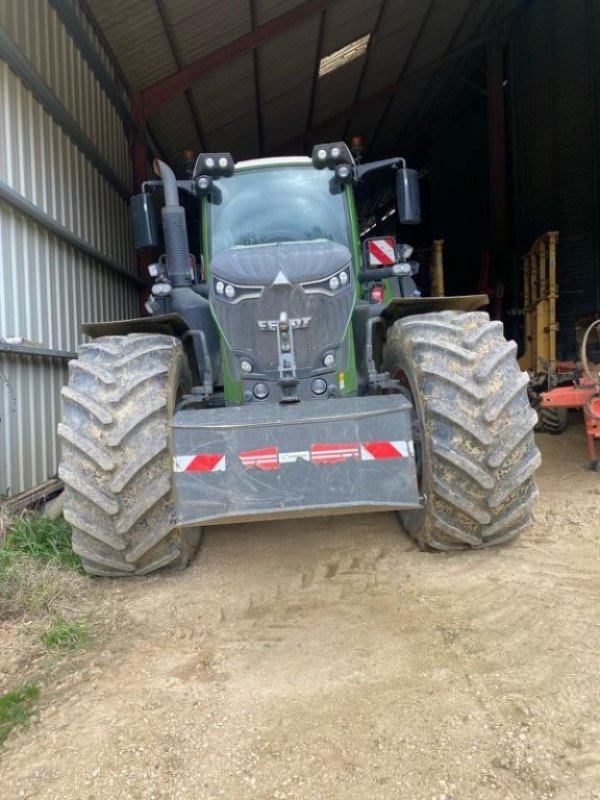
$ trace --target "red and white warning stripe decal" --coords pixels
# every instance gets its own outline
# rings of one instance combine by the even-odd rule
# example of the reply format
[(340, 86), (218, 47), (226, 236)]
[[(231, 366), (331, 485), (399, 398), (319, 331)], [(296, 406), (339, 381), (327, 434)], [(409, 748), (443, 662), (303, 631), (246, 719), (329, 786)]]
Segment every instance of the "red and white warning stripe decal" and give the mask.
[(391, 266), (396, 262), (395, 245), (395, 239), (392, 237), (384, 237), (380, 238), (367, 240), (367, 245), (369, 257), (369, 266)]
[(384, 441), (380, 442), (369, 442), (361, 444), (361, 460), (377, 460), (403, 458), (409, 457), (409, 445), (413, 444), (405, 441)]
[(245, 468), (258, 468), (263, 470), (278, 469), (279, 465), (278, 454), (278, 447), (270, 447), (251, 451), (247, 451), (239, 453), (239, 458)]
[(224, 454), (219, 453), (215, 454), (202, 454), (174, 457), (174, 472), (216, 472), (225, 471), (226, 467), (226, 458)]
[(355, 443), (348, 444), (312, 444), (310, 453), (312, 463), (330, 464), (339, 463), (352, 459), (359, 460), (360, 456), (359, 445)]
[[(275, 446), (249, 451), (239, 452), (238, 457), (245, 469), (276, 470), (282, 465), (303, 461), (308, 463), (329, 465), (343, 463), (349, 460), (364, 461), (372, 461), (407, 458), (415, 454), (412, 441), (378, 441), (380, 442), (315, 443), (310, 446), (310, 450), (282, 452)], [(174, 472), (217, 472), (226, 470), (226, 459), (224, 454), (199, 454), (174, 457)]]

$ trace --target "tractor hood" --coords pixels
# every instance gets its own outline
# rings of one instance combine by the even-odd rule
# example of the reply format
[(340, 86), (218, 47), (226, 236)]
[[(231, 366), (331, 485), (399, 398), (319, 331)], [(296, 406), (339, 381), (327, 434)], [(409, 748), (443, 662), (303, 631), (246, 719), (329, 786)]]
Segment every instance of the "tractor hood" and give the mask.
[(271, 402), (280, 400), (291, 381), (295, 387), (295, 396), (300, 399), (326, 395), (336, 383), (336, 374), (348, 368), (348, 339), (346, 335), (354, 303), (355, 285), (351, 254), (345, 245), (325, 240), (235, 247), (218, 254), (212, 259), (209, 294), (212, 311), (226, 343), (225, 357), (229, 363), (229, 372), (233, 379), (241, 382), (245, 397), (256, 398), (260, 395)]
[(351, 265), (351, 254), (346, 246), (326, 240), (305, 242), (286, 242), (274, 244), (234, 247), (214, 256), (211, 263), (211, 270), (214, 276), (239, 286), (269, 286), (281, 273), (292, 285), (330, 276)]

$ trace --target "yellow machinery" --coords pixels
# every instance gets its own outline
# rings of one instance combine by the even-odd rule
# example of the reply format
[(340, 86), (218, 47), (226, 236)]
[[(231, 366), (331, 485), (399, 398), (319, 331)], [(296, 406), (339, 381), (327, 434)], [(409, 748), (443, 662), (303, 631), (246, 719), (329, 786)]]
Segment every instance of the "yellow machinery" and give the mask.
[(558, 330), (557, 311), (558, 288), (557, 281), (557, 247), (559, 235), (557, 231), (549, 231), (536, 239), (529, 251), (523, 258), (524, 294), (524, 352), (519, 361), (520, 367), (530, 373), (529, 399), (539, 415), (535, 431), (556, 434), (564, 431), (568, 423), (568, 408), (553, 407), (540, 403), (541, 393), (546, 392), (565, 382), (572, 381), (577, 364), (557, 361), (556, 335)]
[(558, 292), (556, 277), (558, 231), (550, 231), (537, 238), (528, 253), (523, 257), (524, 273), (524, 309), (525, 323), (524, 327), (525, 351), (519, 362), (522, 369), (534, 374), (544, 373), (549, 375), (555, 373), (557, 364), (556, 353), (556, 334), (558, 327), (556, 316), (556, 307)]

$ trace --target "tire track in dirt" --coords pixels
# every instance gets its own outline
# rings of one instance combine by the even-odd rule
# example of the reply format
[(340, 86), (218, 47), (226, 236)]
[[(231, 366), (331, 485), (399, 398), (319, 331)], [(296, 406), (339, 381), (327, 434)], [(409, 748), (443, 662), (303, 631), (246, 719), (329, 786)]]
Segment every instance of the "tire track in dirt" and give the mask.
[(577, 428), (560, 441), (541, 439), (546, 454), (535, 526), (522, 540), (502, 549), (455, 554), (423, 554), (399, 530), (394, 516), (340, 518), (209, 529), (199, 558), (186, 573), (102, 584), (105, 600), (121, 610), (121, 624), (101, 652), (90, 653), (65, 683), (51, 692), (37, 725), (10, 740), (0, 762), (4, 796), (59, 800), (204, 800), (220, 798), (347, 800), (414, 798), (418, 800), (592, 800), (600, 787), (600, 746), (598, 658), (600, 635), (598, 619), (600, 512), (599, 477), (580, 468), (585, 454)]

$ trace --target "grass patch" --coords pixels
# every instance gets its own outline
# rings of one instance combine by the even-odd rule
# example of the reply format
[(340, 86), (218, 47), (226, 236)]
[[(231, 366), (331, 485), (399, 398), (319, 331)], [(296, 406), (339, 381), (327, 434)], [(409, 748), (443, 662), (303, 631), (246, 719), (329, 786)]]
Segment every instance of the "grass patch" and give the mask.
[(13, 729), (27, 726), (33, 712), (35, 704), (39, 696), (40, 692), (39, 687), (35, 684), (26, 684), (21, 687), (0, 696), (0, 744), (1, 746)]
[(55, 616), (50, 625), (40, 638), (44, 645), (49, 649), (63, 653), (71, 653), (81, 650), (87, 645), (91, 638), (90, 622), (85, 618), (69, 620), (58, 615)]
[(16, 556), (24, 554), (44, 562), (68, 568), (82, 572), (81, 562), (79, 558), (73, 551), (71, 543), (71, 526), (63, 520), (53, 520), (33, 514), (25, 514), (10, 525), (0, 546), (0, 577), (6, 567)]
[(67, 613), (78, 608), (85, 590), (85, 579), (73, 571), (47, 563), (43, 563), (23, 554), (18, 554), (5, 564), (0, 574), (0, 620), (13, 619), (20, 617), (33, 618), (58, 613)]
[(24, 617), (37, 617), (60, 614), (77, 607), (82, 591), (82, 579), (79, 573), (83, 572), (79, 557), (72, 551), (70, 526), (62, 520), (52, 520), (28, 513), (15, 520), (11, 520), (0, 540), (0, 620)]

